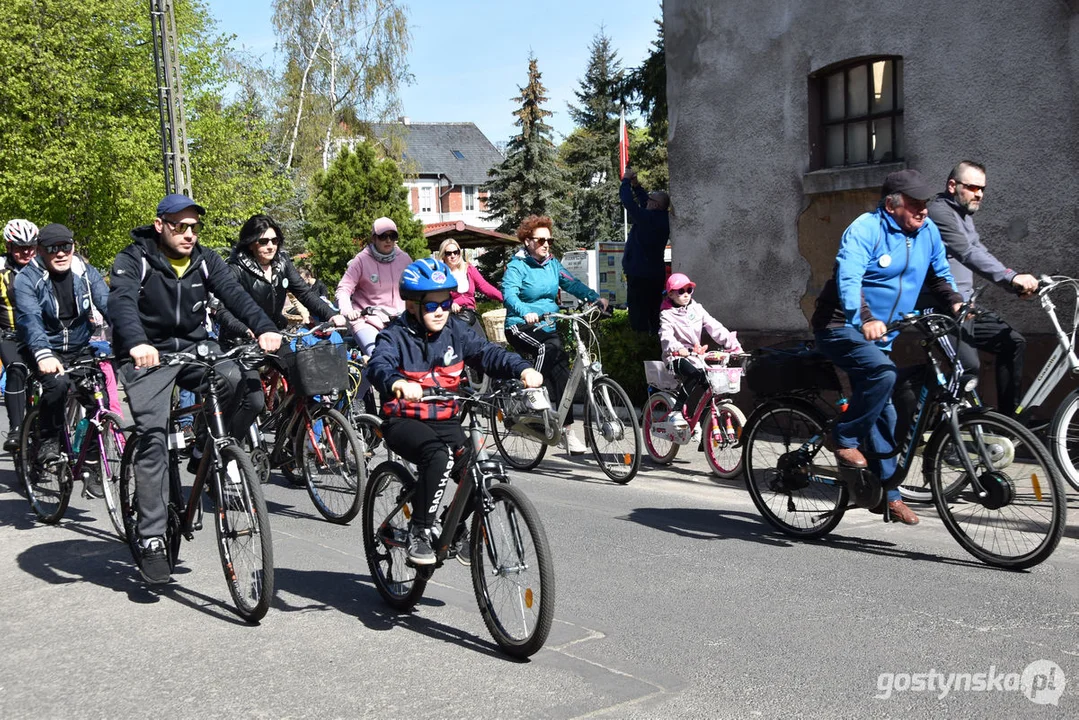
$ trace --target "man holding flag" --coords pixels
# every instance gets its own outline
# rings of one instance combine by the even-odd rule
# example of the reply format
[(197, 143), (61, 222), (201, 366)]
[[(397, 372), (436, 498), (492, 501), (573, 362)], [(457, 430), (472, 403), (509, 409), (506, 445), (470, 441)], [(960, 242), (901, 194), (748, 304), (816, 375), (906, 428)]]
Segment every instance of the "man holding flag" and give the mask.
[(664, 253), (669, 237), (669, 195), (662, 191), (647, 192), (639, 183), (635, 169), (628, 167), (628, 138), (623, 110), (620, 125), (619, 150), (622, 176), (620, 199), (633, 226), (628, 235), (622, 263), (627, 283), (627, 298), (630, 324), (633, 330), (658, 336), (660, 306), (664, 292), (665, 274)]

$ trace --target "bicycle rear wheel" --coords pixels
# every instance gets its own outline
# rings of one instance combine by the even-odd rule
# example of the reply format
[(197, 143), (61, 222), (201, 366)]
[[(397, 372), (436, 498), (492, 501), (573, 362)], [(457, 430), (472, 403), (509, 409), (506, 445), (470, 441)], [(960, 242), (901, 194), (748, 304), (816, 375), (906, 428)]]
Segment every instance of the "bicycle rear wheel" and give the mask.
[(508, 421), (508, 413), (505, 407), (505, 398), (497, 397), (493, 404), (491, 419), (491, 428), (496, 446), (506, 463), (515, 469), (527, 471), (533, 469), (540, 463), (546, 452), (547, 444), (536, 438), (513, 430), (511, 425)]
[(68, 506), (73, 487), (73, 477), (69, 464), (61, 458), (44, 465), (39, 456), (40, 443), (40, 411), (34, 408), (24, 419), (20, 444), (21, 461), (23, 465), (23, 479), (31, 509), (41, 522), (55, 524), (61, 519)]
[(670, 397), (658, 392), (651, 395), (644, 406), (642, 434), (646, 451), (653, 462), (665, 465), (671, 463), (678, 452), (680, 446), (668, 437), (668, 433), (658, 434), (653, 426), (658, 423), (667, 422), (672, 412)]
[(214, 516), (222, 567), (230, 592), (239, 615), (250, 622), (256, 622), (263, 618), (268, 610), (274, 592), (274, 572), (272, 542), (268, 513), (258, 476), (249, 459), (236, 444), (231, 444), (220, 448), (220, 465), (214, 466), (215, 477), (208, 479), (213, 485), (217, 500)]
[(586, 441), (605, 475), (616, 483), (625, 484), (632, 480), (639, 468), (641, 457), (641, 433), (635, 409), (624, 390), (612, 378), (600, 377), (593, 383), (590, 396), (585, 404), (585, 429)]
[(412, 514), (411, 495), (415, 482), (408, 470), (398, 463), (387, 461), (376, 466), (370, 474), (362, 507), (362, 527), (364, 548), (372, 579), (379, 593), (387, 604), (398, 611), (406, 611), (412, 608), (422, 596), (432, 572), (432, 567), (417, 568), (407, 563), (407, 547), (410, 519)]
[(121, 494), (120, 484), (122, 459), (125, 451), (125, 439), (122, 431), (120, 418), (112, 413), (106, 413), (101, 420), (99, 434), (96, 439), (99, 444), (100, 457), (97, 470), (102, 481), (104, 498), (111, 522), (121, 540), (127, 539), (120, 500)]
[(548, 636), (553, 619), (555, 599), (554, 568), (547, 537), (535, 507), (520, 488), (509, 484), (500, 483), (491, 486), (489, 492), (494, 506), (488, 511), (474, 513), (471, 531), (472, 553), (471, 571), (474, 589), (481, 614), (491, 635), (504, 652), (516, 658), (527, 658), (542, 648)]
[(703, 445), (706, 458), (713, 473), (720, 478), (727, 479), (736, 477), (742, 473), (742, 452), (740, 441), (746, 420), (745, 416), (739, 408), (729, 401), (716, 404), (714, 413), (711, 408), (707, 412), (703, 432)]
[(362, 446), (352, 427), (341, 413), (332, 409), (316, 407), (302, 425), (298, 422), (294, 450), (297, 465), (306, 482), (309, 495), (319, 513), (328, 521), (339, 524), (346, 524), (358, 514), (367, 473)]
[(743, 452), (744, 476), (751, 498), (764, 519), (775, 528), (789, 535), (805, 538), (820, 537), (830, 532), (841, 520), (848, 502), (848, 490), (838, 475), (838, 469), (831, 453), (814, 451), (811, 439), (821, 437), (825, 430), (824, 417), (813, 406), (789, 405), (772, 402), (758, 408), (746, 429)]
[(1064, 479), (1074, 490), (1079, 491), (1079, 390), (1073, 390), (1065, 399), (1056, 412), (1050, 427), (1049, 444)]
[[(987, 564), (1009, 569), (1024, 569), (1039, 564), (1052, 554), (1063, 535), (1066, 515), (1066, 497), (1051, 456), (1033, 434), (1016, 421), (997, 412), (983, 412), (959, 419), (964, 448), (957, 449), (949, 433), (932, 467), (931, 488), (937, 509), (946, 528), (965, 550)], [(1013, 459), (1006, 465), (993, 456), (986, 437), (1001, 439), (1014, 447)], [(977, 473), (975, 482), (961, 465), (957, 467), (945, 461), (949, 453), (966, 452)], [(982, 455), (990, 457), (988, 465)]]

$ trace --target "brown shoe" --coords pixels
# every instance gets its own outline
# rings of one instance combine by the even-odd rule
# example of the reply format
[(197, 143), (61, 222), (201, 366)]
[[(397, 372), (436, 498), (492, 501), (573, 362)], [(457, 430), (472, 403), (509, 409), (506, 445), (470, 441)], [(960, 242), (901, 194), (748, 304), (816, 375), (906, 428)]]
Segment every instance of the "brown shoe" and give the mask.
[(915, 513), (901, 500), (895, 500), (887, 503), (891, 516), (904, 524), (911, 525), (915, 525), (919, 523), (919, 519)]
[(867, 467), (867, 463), (862, 453), (856, 448), (839, 448), (835, 450), (835, 454), (838, 464), (858, 468), (863, 468)]

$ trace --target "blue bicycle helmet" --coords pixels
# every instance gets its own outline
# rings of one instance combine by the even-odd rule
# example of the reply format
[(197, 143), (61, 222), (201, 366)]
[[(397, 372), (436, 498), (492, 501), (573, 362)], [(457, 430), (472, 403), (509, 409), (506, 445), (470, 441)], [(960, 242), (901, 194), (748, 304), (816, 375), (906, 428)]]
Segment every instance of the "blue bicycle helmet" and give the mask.
[(431, 292), (458, 290), (458, 282), (447, 265), (439, 260), (430, 257), (412, 262), (403, 271), (399, 285), (401, 297), (406, 299), (417, 300), (421, 299), (424, 294)]

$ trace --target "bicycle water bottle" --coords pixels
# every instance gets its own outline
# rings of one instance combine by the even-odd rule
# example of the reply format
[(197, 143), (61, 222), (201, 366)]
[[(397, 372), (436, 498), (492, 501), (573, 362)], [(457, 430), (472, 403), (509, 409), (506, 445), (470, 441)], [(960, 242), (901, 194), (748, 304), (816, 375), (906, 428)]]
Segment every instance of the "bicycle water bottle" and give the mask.
[(77, 454), (80, 452), (81, 444), (90, 423), (89, 418), (85, 417), (80, 419), (76, 425), (72, 445), (72, 449), (73, 453)]

